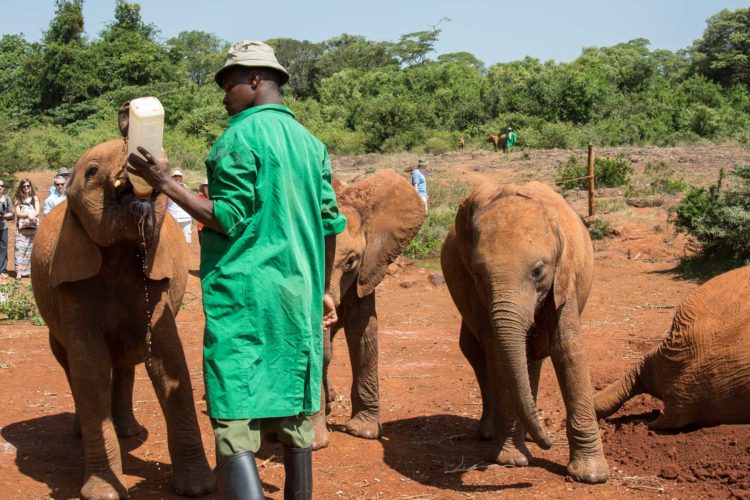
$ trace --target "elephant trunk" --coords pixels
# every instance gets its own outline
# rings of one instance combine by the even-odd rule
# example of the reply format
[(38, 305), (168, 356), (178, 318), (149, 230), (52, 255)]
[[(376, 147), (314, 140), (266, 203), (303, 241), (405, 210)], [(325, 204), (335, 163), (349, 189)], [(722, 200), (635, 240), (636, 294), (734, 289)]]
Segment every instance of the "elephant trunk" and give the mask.
[(615, 413), (627, 400), (645, 391), (640, 377), (648, 356), (629, 369), (627, 373), (619, 380), (611, 384), (594, 396), (594, 405), (597, 418), (605, 418)]
[(496, 342), (495, 353), (499, 366), (510, 374), (510, 382), (508, 386), (519, 417), (535, 443), (543, 449), (550, 449), (552, 445), (552, 440), (543, 427), (539, 420), (530, 384), (528, 368), (526, 339), (531, 322), (527, 320), (524, 314), (515, 311), (517, 301), (511, 300), (494, 302), (492, 312), (493, 333)]

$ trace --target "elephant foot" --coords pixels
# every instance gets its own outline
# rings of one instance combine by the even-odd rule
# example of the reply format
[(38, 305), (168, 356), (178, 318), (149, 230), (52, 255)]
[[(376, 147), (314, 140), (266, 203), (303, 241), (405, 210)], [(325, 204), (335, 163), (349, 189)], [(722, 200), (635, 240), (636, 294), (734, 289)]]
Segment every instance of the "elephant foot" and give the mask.
[(146, 429), (137, 422), (134, 416), (131, 415), (128, 417), (113, 418), (113, 422), (116, 434), (121, 438), (128, 438), (137, 436), (144, 432)]
[(313, 451), (328, 447), (329, 441), (329, 433), (324, 416), (320, 412), (312, 416), (314, 437), (312, 447)]
[(350, 419), (345, 428), (347, 433), (353, 436), (365, 439), (378, 439), (381, 435), (382, 430), (378, 418), (368, 418), (359, 413)]
[(120, 476), (111, 471), (91, 474), (81, 488), (80, 494), (82, 500), (115, 500), (128, 497), (128, 492)]
[(609, 476), (609, 468), (602, 452), (600, 450), (597, 454), (593, 455), (574, 457), (567, 466), (567, 473), (576, 481), (591, 484), (605, 483)]
[(335, 401), (336, 399), (336, 393), (334, 389), (330, 386), (328, 386), (326, 390), (326, 397), (325, 414), (328, 415), (331, 413), (331, 402)]
[(506, 443), (501, 446), (496, 446), (495, 450), (492, 453), (491, 460), (500, 465), (511, 467), (524, 467), (528, 465), (532, 457), (531, 454), (524, 443), (516, 444), (512, 443)]
[(200, 459), (189, 463), (175, 464), (173, 467), (173, 473), (170, 479), (170, 484), (173, 490), (177, 495), (191, 497), (196, 497), (212, 493), (216, 487), (216, 480), (213, 472), (209, 466), (204, 454)]

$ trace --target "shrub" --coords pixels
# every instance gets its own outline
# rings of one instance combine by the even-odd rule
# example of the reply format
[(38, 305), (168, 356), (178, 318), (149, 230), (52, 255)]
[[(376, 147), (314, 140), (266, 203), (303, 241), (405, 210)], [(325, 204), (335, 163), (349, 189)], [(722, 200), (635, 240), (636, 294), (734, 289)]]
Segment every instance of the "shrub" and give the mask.
[(592, 240), (599, 240), (605, 238), (613, 233), (613, 229), (610, 223), (602, 218), (597, 218), (592, 220), (588, 228), (590, 235)]
[(405, 255), (411, 258), (421, 258), (439, 255), (444, 239), (455, 220), (456, 213), (459, 205), (472, 188), (467, 183), (437, 180), (429, 184), (429, 208), (422, 226), (417, 234), (404, 251)]
[(737, 177), (737, 185), (722, 192), (722, 184), (724, 180), (723, 168), (717, 183), (707, 188), (693, 188), (688, 191), (685, 198), (677, 205), (670, 210), (670, 221), (674, 223), (678, 232), (690, 234), (700, 246), (700, 252), (705, 256), (745, 260), (750, 258), (750, 166), (734, 166), (733, 175)]
[[(594, 162), (594, 177), (596, 187), (615, 187), (622, 186), (628, 183), (633, 172), (628, 160), (621, 157), (615, 158), (596, 158)], [(579, 162), (575, 156), (571, 156), (565, 164), (559, 163), (554, 182), (564, 190), (575, 188), (584, 189), (588, 186), (587, 171), (587, 167)]]
[(0, 282), (0, 313), (4, 314), (7, 318), (12, 320), (33, 319), (38, 317), (38, 311), (33, 296), (30, 285), (11, 280), (12, 281)]
[(648, 185), (651, 194), (673, 194), (687, 190), (687, 184), (682, 180), (673, 179), (674, 171), (672, 167), (664, 161), (650, 162), (645, 166), (644, 173), (651, 178)]

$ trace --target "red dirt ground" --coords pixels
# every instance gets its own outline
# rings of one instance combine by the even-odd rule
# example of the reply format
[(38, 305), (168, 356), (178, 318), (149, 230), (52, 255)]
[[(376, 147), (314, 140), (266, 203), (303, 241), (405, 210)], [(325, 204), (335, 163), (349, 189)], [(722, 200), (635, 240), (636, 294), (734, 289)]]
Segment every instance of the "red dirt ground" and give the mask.
[[(435, 271), (407, 264), (394, 268), (377, 290), (380, 326), (380, 367), (383, 438), (370, 442), (339, 432), (332, 433), (330, 447), (314, 454), (315, 498), (375, 498), (416, 499), (489, 498), (500, 494), (541, 498), (620, 498), (624, 497), (699, 498), (750, 497), (750, 425), (721, 426), (671, 434), (654, 434), (639, 419), (651, 419), (660, 406), (659, 401), (643, 395), (626, 404), (611, 420), (599, 421), (611, 474), (608, 484), (593, 486), (571, 482), (564, 476), (568, 453), (564, 430), (564, 409), (550, 362), (545, 363), (538, 403), (556, 443), (548, 452), (529, 445), (536, 459), (527, 468), (503, 468), (486, 462), (489, 445), (473, 437), (481, 407), (477, 383), (458, 346), (459, 318), (444, 284), (435, 286), (430, 278)], [(674, 266), (687, 251), (685, 238), (675, 235), (665, 209), (679, 198), (665, 196), (662, 208), (632, 208), (622, 204), (622, 190), (605, 190), (617, 212), (602, 215), (620, 234), (595, 243), (595, 282), (583, 318), (583, 335), (588, 339), (590, 365), (595, 388), (604, 388), (667, 333), (675, 305), (701, 282), (679, 274)], [(80, 442), (72, 433), (73, 403), (63, 372), (48, 350), (46, 328), (0, 319), (0, 383), (4, 394), (0, 422), (0, 498), (76, 498), (83, 465)], [(132, 498), (173, 498), (167, 483), (170, 466), (164, 420), (142, 366), (136, 371), (135, 413), (149, 434), (122, 442), (124, 470)], [(556, 164), (574, 153), (583, 160), (585, 152), (551, 150), (510, 153), (461, 152), (431, 158), (432, 182), (484, 182), (490, 179), (521, 182), (534, 178), (551, 184)], [(719, 168), (748, 162), (749, 154), (737, 145), (682, 148), (632, 148), (597, 150), (597, 155), (627, 154), (636, 170), (635, 183), (644, 182), (643, 167), (649, 161), (665, 160), (690, 183), (703, 185), (716, 180)], [(191, 247), (191, 270), (185, 304), (177, 319), (192, 375), (203, 438), (211, 464), (214, 460), (212, 434), (202, 398), (201, 362), (202, 308), (197, 272), (199, 256), (196, 244)], [(335, 426), (344, 423), (350, 410), (348, 391), (351, 378), (343, 335), (335, 339), (331, 378), (339, 397), (328, 420)], [(415, 160), (414, 155), (337, 158), (333, 168), (347, 181), (367, 170), (390, 167), (401, 169)], [(259, 452), (260, 474), (268, 498), (282, 498), (283, 474), (278, 447), (266, 446)], [(31, 174), (44, 197), (52, 175)], [(579, 213), (586, 213), (586, 197), (576, 195), (568, 198)]]

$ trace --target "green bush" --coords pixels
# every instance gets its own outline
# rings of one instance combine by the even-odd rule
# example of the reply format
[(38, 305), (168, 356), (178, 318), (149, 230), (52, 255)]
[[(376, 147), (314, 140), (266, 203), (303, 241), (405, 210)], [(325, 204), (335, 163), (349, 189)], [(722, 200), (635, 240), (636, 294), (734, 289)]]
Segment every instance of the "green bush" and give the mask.
[[(617, 187), (622, 186), (628, 183), (633, 172), (628, 160), (621, 157), (615, 158), (596, 158), (594, 162), (594, 178), (596, 187)], [(586, 166), (580, 163), (575, 156), (571, 156), (565, 164), (559, 163), (555, 177), (556, 184), (565, 190), (577, 188), (582, 189), (586, 189), (588, 182), (588, 171)]]
[(591, 223), (588, 228), (590, 235), (592, 240), (598, 240), (603, 239), (612, 234), (613, 230), (612, 226), (609, 222), (605, 220), (600, 218), (595, 218)]
[(14, 280), (9, 281), (0, 282), (0, 312), (8, 318), (12, 320), (34, 319), (39, 316), (38, 312), (31, 289), (31, 286)]
[(737, 184), (723, 192), (724, 173), (722, 168), (717, 183), (707, 188), (693, 188), (688, 191), (685, 198), (677, 205), (670, 210), (670, 221), (675, 224), (677, 231), (688, 234), (693, 237), (700, 247), (700, 252), (705, 256), (745, 260), (750, 259), (750, 166), (735, 166), (732, 173), (737, 179)]
[(686, 190), (688, 186), (683, 180), (673, 179), (674, 170), (669, 164), (664, 161), (648, 162), (644, 169), (644, 173), (651, 178), (648, 185), (651, 194), (674, 194), (678, 192), (682, 192)]
[(465, 183), (436, 180), (429, 183), (428, 179), (429, 207), (423, 226), (404, 251), (405, 255), (411, 258), (422, 258), (439, 255), (444, 239), (455, 220), (456, 213), (459, 205), (470, 191), (472, 187)]

